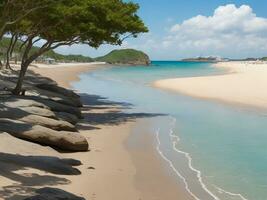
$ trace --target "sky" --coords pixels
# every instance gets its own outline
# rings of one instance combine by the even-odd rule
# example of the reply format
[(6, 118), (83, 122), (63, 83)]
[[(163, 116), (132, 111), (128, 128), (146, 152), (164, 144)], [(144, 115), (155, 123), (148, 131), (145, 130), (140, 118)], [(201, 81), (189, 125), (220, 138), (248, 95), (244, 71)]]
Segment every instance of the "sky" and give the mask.
[(149, 29), (149, 33), (142, 34), (137, 38), (127, 40), (120, 46), (114, 46), (106, 45), (96, 49), (91, 48), (86, 45), (77, 45), (60, 47), (55, 51), (65, 54), (81, 54), (86, 56), (95, 57), (103, 55), (114, 49), (123, 48), (132, 48), (141, 50), (148, 54), (152, 60), (177, 60), (184, 58), (202, 56), (218, 56), (228, 58), (236, 58), (259, 57), (267, 56), (267, 0), (245, 0), (247, 1), (235, 0), (230, 1), (222, 0), (132, 0), (140, 5), (139, 15)]

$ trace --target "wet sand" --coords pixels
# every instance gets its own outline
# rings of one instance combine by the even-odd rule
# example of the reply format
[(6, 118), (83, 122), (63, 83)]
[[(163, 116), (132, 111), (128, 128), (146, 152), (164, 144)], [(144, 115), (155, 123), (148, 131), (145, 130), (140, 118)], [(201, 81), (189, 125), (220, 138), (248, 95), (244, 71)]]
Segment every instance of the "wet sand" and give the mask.
[[(7, 134), (1, 135), (0, 148), (2, 162), (0, 162), (1, 171), (0, 192), (0, 198), (19, 200), (32, 194), (35, 189), (47, 186), (52, 187), (59, 188), (79, 196), (89, 199), (110, 200), (110, 199), (123, 200), (139, 200), (143, 199), (148, 200), (162, 199), (175, 200), (179, 199), (184, 200), (189, 199), (182, 185), (179, 184), (176, 178), (168, 167), (158, 154), (157, 155), (153, 138), (146, 130), (145, 125), (145, 120), (138, 119), (137, 123), (133, 121), (122, 123), (114, 123), (114, 119), (112, 116), (112, 122), (95, 121), (90, 123), (90, 120), (80, 124), (78, 128), (80, 133), (88, 139), (90, 147), (90, 152), (70, 153), (60, 153), (49, 147), (45, 147), (25, 141), (20, 140), (12, 137)], [(98, 69), (100, 65), (83, 65), (83, 66), (51, 68), (53, 67), (31, 68), (36, 72), (53, 79), (62, 87), (70, 87), (71, 82), (79, 80), (79, 74)], [(85, 109), (84, 114), (88, 113), (92, 116), (100, 116), (105, 117), (120, 110), (120, 106), (108, 105), (92, 105), (91, 102), (98, 102), (96, 97), (88, 95), (86, 104), (90, 104), (90, 109)], [(132, 129), (135, 125), (140, 126), (140, 134), (134, 136), (138, 145), (134, 148), (129, 148), (129, 142), (132, 138), (133, 133)], [(66, 158), (71, 158), (81, 162), (81, 166), (62, 166), (61, 160)], [(71, 173), (76, 173), (76, 168), (80, 171), (82, 175), (74, 175)], [(49, 156), (49, 158), (39, 157), (41, 156)], [(66, 176), (66, 169), (70, 174)], [(56, 163), (53, 159), (59, 159)]]

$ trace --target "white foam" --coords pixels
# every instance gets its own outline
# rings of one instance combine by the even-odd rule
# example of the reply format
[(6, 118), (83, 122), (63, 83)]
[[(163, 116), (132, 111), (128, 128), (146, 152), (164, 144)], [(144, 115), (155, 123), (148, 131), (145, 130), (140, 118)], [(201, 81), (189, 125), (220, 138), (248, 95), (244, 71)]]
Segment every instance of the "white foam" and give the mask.
[[(211, 192), (204, 183), (202, 179), (201, 172), (193, 167), (192, 163), (192, 159), (188, 153), (181, 151), (176, 148), (176, 144), (178, 144), (180, 140), (180, 138), (176, 135), (173, 134), (173, 129), (176, 123), (176, 119), (174, 118), (172, 118), (173, 120), (171, 124), (170, 135), (171, 138), (176, 140), (171, 142), (173, 142), (173, 149), (177, 152), (184, 155), (188, 160), (188, 165), (191, 170), (195, 172), (196, 172), (198, 180), (201, 185), (201, 186), (210, 196), (214, 198), (214, 200), (220, 200), (219, 197), (218, 197)], [(171, 167), (175, 172), (183, 181), (185, 183), (186, 189), (190, 194), (193, 197), (197, 200), (200, 200), (196, 195), (192, 193), (192, 192), (189, 188), (188, 184), (185, 178), (179, 172), (174, 166), (172, 162), (160, 151), (160, 142), (159, 135), (160, 129), (158, 129), (157, 133), (157, 137), (158, 143), (157, 150), (162, 157), (169, 163)], [(238, 194), (223, 190), (223, 189), (218, 187), (214, 185), (214, 186), (218, 191), (218, 192), (227, 194), (227, 195), (239, 197), (242, 200), (248, 200), (240, 194)]]
[[(210, 191), (208, 189), (204, 183), (201, 176), (201, 172), (193, 167), (192, 164), (192, 159), (189, 154), (189, 153), (184, 152), (177, 149), (176, 146), (180, 140), (181, 139), (177, 136), (173, 134), (173, 127), (170, 131), (170, 136), (171, 138), (175, 138), (176, 140), (177, 141), (173, 141), (173, 149), (177, 152), (182, 154), (185, 155), (188, 160), (188, 165), (191, 170), (197, 173), (197, 176), (198, 180), (200, 183), (203, 189), (211, 196), (216, 200), (218, 200), (220, 199), (216, 196)], [(177, 121), (175, 120), (177, 119), (173, 118), (174, 119), (174, 123)]]
[(227, 194), (227, 195), (239, 197), (241, 200), (249, 200), (240, 194), (234, 193), (227, 191), (226, 191), (219, 187), (215, 185), (213, 185), (218, 191), (218, 192)]
[(158, 153), (160, 154), (162, 158), (168, 162), (170, 166), (174, 171), (183, 181), (185, 185), (185, 187), (189, 194), (196, 200), (202, 200), (200, 199), (196, 196), (196, 194), (195, 196), (189, 188), (188, 183), (187, 184), (186, 180), (179, 172), (174, 166), (172, 162), (166, 157), (160, 149), (160, 146), (161, 142), (160, 144), (159, 134), (160, 128), (157, 132), (157, 139), (158, 143), (157, 148)]

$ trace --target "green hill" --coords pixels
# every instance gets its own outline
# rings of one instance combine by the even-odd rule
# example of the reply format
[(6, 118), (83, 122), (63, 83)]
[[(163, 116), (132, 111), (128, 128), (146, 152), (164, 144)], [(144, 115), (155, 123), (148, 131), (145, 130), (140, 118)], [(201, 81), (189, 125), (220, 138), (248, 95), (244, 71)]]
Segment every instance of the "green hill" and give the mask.
[[(56, 60), (56, 62), (92, 62), (94, 61), (92, 58), (80, 55), (63, 55), (51, 50), (51, 51), (45, 53), (42, 57), (52, 58)], [(8, 38), (3, 38), (0, 42), (0, 57), (1, 59), (5, 59), (4, 55), (9, 45), (10, 41), (10, 39)], [(22, 43), (21, 41), (18, 41), (14, 49), (14, 52), (12, 53), (15, 53), (18, 60), (22, 59), (21, 58), (21, 53), (19, 49)], [(35, 51), (39, 49), (38, 47), (34, 47), (32, 51)]]
[(91, 58), (86, 56), (80, 55), (64, 55), (57, 53), (53, 51), (50, 51), (45, 54), (44, 55), (44, 56), (52, 58), (59, 62), (92, 62), (95, 61)]
[(120, 64), (133, 65), (148, 65), (150, 64), (150, 60), (148, 56), (149, 55), (147, 55), (141, 51), (139, 51), (132, 49), (123, 49), (121, 50), (114, 50), (112, 51), (108, 54), (102, 57), (100, 57), (96, 58), (96, 61), (106, 62), (110, 64), (117, 64), (122, 65)]

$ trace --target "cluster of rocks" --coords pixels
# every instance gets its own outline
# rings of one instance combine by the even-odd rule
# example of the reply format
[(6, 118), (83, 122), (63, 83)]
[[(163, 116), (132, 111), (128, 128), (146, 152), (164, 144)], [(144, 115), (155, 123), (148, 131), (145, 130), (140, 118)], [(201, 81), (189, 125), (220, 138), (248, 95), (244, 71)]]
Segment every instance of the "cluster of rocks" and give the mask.
[(0, 101), (0, 132), (6, 132), (15, 137), (41, 144), (69, 151), (88, 151), (88, 143), (85, 137), (80, 134), (76, 129), (76, 125), (82, 117), (81, 110), (82, 104), (79, 95), (70, 90), (58, 86), (54, 83), (45, 81), (39, 83), (33, 79), (30, 79), (25, 82), (26, 96), (15, 96), (11, 94), (7, 88), (14, 88), (16, 79), (13, 77), (0, 75)]

